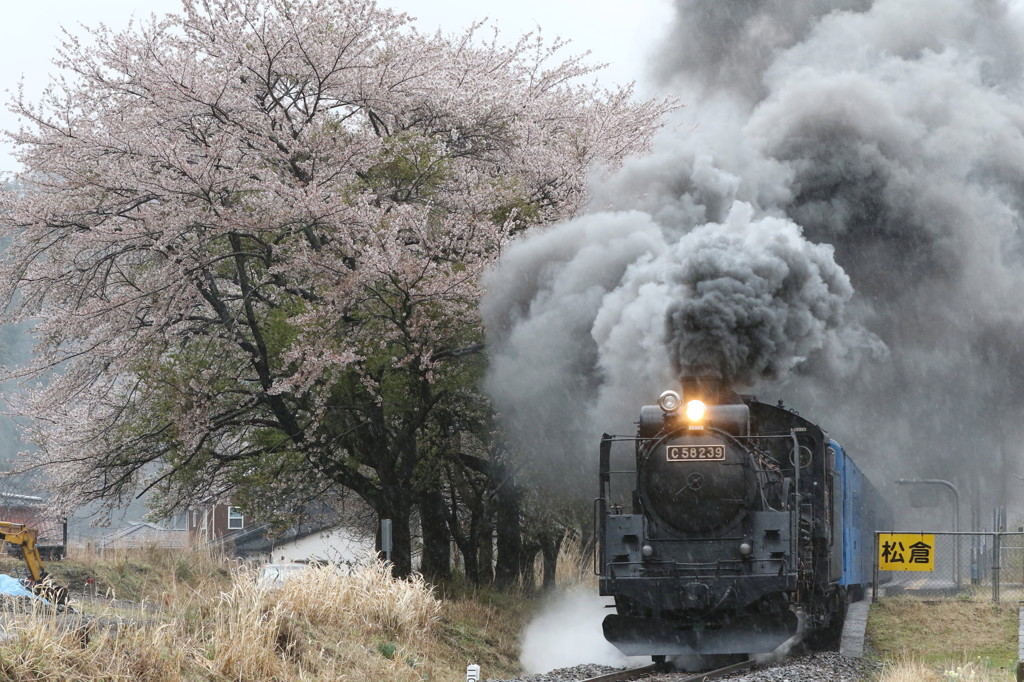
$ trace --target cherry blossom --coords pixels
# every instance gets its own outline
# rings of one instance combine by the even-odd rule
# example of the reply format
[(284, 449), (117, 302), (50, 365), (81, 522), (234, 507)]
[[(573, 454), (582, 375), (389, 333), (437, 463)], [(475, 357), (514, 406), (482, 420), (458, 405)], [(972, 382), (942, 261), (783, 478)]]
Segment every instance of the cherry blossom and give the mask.
[[(25, 125), (9, 133), (25, 170), (17, 178), (25, 191), (3, 194), (0, 223), (7, 245), (0, 270), (0, 293), (8, 303), (5, 321), (31, 321), (36, 353), (30, 365), (7, 369), (27, 390), (15, 407), (25, 418), (64, 505), (102, 498), (112, 503), (149, 485), (162, 487), (171, 505), (232, 491), (249, 459), (298, 452), (314, 475), (357, 489), (375, 506), (387, 507), (386, 477), (401, 487), (416, 456), (415, 435), (444, 393), (464, 378), (457, 358), (479, 341), (479, 277), (518, 232), (573, 215), (586, 199), (586, 179), (595, 167), (608, 169), (647, 146), (672, 101), (637, 101), (629, 86), (607, 91), (590, 82), (596, 70), (584, 57), (564, 57), (566, 45), (532, 33), (508, 44), (479, 24), (458, 35), (420, 34), (407, 17), (363, 0), (185, 0), (182, 14), (152, 19), (120, 33), (101, 26), (65, 40), (56, 64), (60, 73), (37, 103), (16, 95), (11, 104)], [(347, 411), (358, 413), (353, 425), (379, 423), (382, 448), (370, 453), (337, 433)], [(399, 370), (417, 378), (409, 414), (396, 411), (387, 377)], [(286, 492), (271, 477), (265, 484), (271, 497)]]

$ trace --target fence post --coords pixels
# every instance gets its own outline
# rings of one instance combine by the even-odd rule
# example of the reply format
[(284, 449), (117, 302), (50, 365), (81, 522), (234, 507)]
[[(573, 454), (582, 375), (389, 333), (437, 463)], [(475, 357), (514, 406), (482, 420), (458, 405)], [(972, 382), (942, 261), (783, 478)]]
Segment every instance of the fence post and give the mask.
[(1020, 602), (1018, 608), (1018, 657), (1016, 669), (1016, 674), (1015, 678), (1017, 682), (1024, 682), (1024, 602)]
[(871, 548), (873, 558), (872, 562), (873, 570), (872, 593), (872, 603), (877, 602), (878, 598), (878, 588), (879, 576), (878, 555), (879, 531), (875, 531), (874, 536), (874, 541), (872, 549)]
[(992, 565), (993, 601), (998, 603), (1000, 600), (1000, 575), (1001, 567), (1000, 563), (1001, 545), (1001, 533), (994, 531), (993, 536)]

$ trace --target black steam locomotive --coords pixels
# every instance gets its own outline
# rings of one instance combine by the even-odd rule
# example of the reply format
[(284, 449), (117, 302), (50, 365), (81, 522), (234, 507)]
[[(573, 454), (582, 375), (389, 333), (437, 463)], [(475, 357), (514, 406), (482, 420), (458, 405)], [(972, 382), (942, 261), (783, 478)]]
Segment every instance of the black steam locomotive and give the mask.
[[(615, 614), (604, 618), (604, 636), (626, 655), (651, 656), (657, 661), (667, 656), (771, 652), (790, 641), (807, 637), (829, 640), (840, 634), (848, 600), (860, 598), (871, 579), (872, 532), (892, 524), (887, 505), (838, 444), (818, 426), (787, 409), (719, 390), (714, 380), (689, 379), (683, 381), (683, 399), (675, 391), (665, 391), (656, 406), (642, 407), (637, 438), (623, 439), (605, 435), (601, 441), (598, 519), (600, 594), (615, 597)], [(613, 442), (635, 440), (635, 468), (612, 466)], [(629, 473), (627, 491), (616, 490), (617, 474)]]

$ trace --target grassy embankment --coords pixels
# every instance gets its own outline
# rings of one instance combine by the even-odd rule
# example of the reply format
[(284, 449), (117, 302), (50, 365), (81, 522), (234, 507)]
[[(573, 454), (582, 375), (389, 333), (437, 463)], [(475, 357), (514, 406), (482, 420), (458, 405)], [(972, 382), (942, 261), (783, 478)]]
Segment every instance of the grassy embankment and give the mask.
[(976, 597), (942, 600), (928, 600), (907, 596), (884, 599), (871, 606), (867, 629), (868, 646), (885, 664), (880, 682), (949, 682), (953, 681), (988, 682), (1014, 680), (1017, 650), (1018, 606), (1017, 601), (996, 603), (990, 602), (990, 595), (980, 593)]
[[(447, 588), (444, 595), (419, 581), (393, 581), (378, 565), (349, 576), (324, 569), (275, 591), (257, 587), (253, 572), (221, 557), (198, 553), (149, 551), (104, 558), (81, 556), (47, 565), (56, 577), (78, 594), (81, 615), (54, 614), (45, 609), (0, 613), (6, 637), (0, 639), (0, 679), (176, 681), (379, 679), (414, 682), (463, 679), (467, 662), (483, 663), (488, 677), (509, 677), (516, 673), (520, 633), (540, 601), (521, 595)], [(974, 599), (928, 601), (907, 597), (888, 598), (873, 606), (868, 626), (869, 646), (886, 665), (879, 682), (990, 681), (1012, 679), (1016, 656), (1017, 602), (991, 603), (983, 593)], [(561, 564), (560, 586), (589, 584), (589, 560), (570, 548)], [(23, 566), (15, 560), (0, 560), (0, 572), (18, 574)]]
[[(317, 569), (303, 579), (286, 582), (281, 589), (269, 590), (256, 585), (253, 571), (222, 558), (198, 553), (148, 551), (109, 558), (83, 557), (47, 564), (54, 576), (78, 593), (80, 614), (62, 614), (38, 607), (0, 613), (6, 637), (0, 638), (0, 680), (125, 680), (140, 681), (217, 680), (379, 680), (410, 681), (463, 679), (467, 662), (485, 663), (490, 676), (516, 672), (519, 635), (537, 601), (490, 592), (449, 589), (446, 598), (420, 580), (396, 581), (378, 564), (345, 576), (331, 569)], [(18, 562), (3, 560), (0, 572), (18, 574)]]

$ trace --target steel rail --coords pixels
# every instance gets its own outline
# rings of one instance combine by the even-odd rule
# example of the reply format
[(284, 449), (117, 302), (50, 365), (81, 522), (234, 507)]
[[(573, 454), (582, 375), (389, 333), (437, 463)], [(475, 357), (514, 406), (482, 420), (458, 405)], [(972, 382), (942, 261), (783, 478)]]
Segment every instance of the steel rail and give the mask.
[[(618, 671), (583, 680), (582, 682), (631, 682), (658, 673), (671, 673), (670, 668), (663, 664), (654, 664), (648, 666)], [(717, 669), (680, 678), (678, 682), (703, 682), (716, 679), (723, 676), (756, 667), (756, 663), (748, 660)]]
[(631, 682), (655, 673), (664, 672), (668, 669), (664, 664), (653, 664), (647, 666), (618, 671), (583, 680), (582, 682)]
[(678, 682), (704, 682), (708, 680), (712, 680), (730, 674), (742, 671), (756, 667), (756, 662), (748, 660), (703, 673), (683, 678)]

